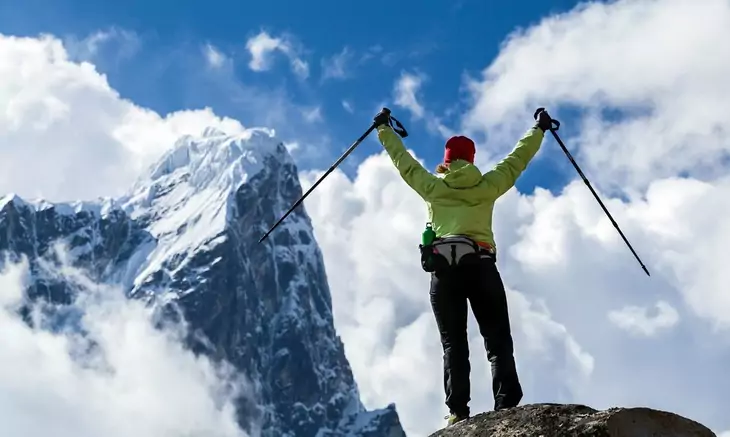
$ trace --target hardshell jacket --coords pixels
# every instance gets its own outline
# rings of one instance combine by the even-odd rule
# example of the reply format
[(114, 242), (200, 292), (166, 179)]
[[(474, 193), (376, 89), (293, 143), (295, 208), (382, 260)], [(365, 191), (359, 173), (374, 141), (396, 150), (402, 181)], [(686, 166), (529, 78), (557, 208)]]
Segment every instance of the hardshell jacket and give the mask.
[(456, 160), (450, 163), (448, 172), (442, 177), (430, 173), (407, 151), (398, 135), (387, 125), (380, 125), (377, 129), (378, 138), (405, 182), (422, 197), (428, 207), (428, 216), (438, 239), (456, 235), (465, 235), (480, 243), (490, 245), (496, 252), (496, 248), (492, 228), (492, 216), (495, 201), (510, 189), (538, 151), (544, 137), (544, 132), (536, 126), (527, 131), (509, 154), (492, 169), (484, 174), (475, 165), (463, 160)]

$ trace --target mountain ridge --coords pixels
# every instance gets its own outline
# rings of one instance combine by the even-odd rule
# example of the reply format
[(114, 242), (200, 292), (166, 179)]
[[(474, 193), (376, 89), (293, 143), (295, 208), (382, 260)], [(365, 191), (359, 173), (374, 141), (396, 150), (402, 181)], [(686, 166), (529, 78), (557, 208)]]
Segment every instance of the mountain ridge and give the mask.
[[(258, 238), (274, 220), (302, 194), (296, 165), (281, 141), (268, 129), (248, 129), (232, 136), (215, 129), (207, 129), (199, 136), (183, 136), (121, 197), (53, 204), (44, 200), (25, 200), (13, 194), (0, 198), (0, 250), (33, 260), (49, 254), (51, 245), (60, 241), (67, 245), (75, 265), (90, 271), (95, 279), (121, 286), (129, 296), (163, 308), (181, 308), (192, 329), (188, 340), (191, 350), (228, 361), (255, 383), (257, 405), (240, 405), (248, 432), (263, 428), (262, 436), (350, 436), (355, 437), (404, 436), (394, 404), (370, 412), (364, 408), (341, 341), (334, 328), (331, 299), (322, 257), (304, 207), (299, 207), (264, 244), (258, 244)], [(36, 277), (28, 291), (30, 298), (47, 300), (60, 305), (73, 305), (73, 294), (67, 285)]]

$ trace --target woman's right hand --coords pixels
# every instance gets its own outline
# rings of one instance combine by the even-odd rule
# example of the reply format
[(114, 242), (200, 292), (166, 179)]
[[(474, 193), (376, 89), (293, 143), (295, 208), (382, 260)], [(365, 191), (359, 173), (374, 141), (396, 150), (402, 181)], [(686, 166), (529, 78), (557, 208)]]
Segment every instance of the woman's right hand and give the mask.
[(381, 125), (391, 125), (390, 121), (391, 115), (391, 111), (387, 108), (383, 108), (374, 118), (374, 123), (376, 128)]

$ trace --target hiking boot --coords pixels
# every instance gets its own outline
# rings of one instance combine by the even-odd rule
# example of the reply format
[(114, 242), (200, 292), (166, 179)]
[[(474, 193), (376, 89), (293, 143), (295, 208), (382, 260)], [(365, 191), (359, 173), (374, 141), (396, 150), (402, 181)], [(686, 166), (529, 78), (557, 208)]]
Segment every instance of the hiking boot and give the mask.
[(455, 413), (452, 413), (444, 418), (447, 420), (447, 426), (451, 426), (468, 418), (469, 416), (468, 414), (464, 415), (460, 415)]

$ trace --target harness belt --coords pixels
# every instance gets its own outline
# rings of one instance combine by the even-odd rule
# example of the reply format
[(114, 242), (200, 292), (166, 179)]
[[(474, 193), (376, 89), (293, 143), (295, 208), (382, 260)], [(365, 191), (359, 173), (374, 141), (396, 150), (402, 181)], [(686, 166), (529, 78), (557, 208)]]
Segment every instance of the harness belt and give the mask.
[(422, 267), (426, 272), (431, 272), (445, 268), (459, 265), (470, 260), (477, 260), (486, 258), (490, 259), (494, 259), (495, 253), (493, 249), (481, 246), (476, 241), (466, 236), (458, 235), (437, 239), (428, 245), (420, 245)]

